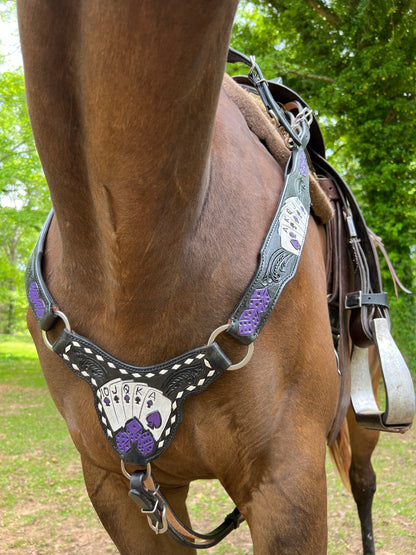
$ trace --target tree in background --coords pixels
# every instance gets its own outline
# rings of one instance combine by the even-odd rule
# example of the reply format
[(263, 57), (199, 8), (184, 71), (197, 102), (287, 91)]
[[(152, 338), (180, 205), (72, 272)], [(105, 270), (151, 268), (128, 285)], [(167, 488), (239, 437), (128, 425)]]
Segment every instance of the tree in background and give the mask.
[[(232, 45), (246, 53), (255, 55), (267, 78), (282, 76), (285, 84), (299, 93), (315, 109), (324, 133), (330, 161), (343, 175), (356, 194), (370, 228), (381, 236), (394, 265), (404, 284), (411, 289), (416, 285), (416, 158), (415, 154), (416, 130), (416, 1), (410, 0), (282, 0), (242, 2), (234, 30)], [(403, 294), (396, 302), (387, 270), (383, 264), (384, 283), (389, 292), (393, 330), (403, 351), (414, 369), (416, 365), (416, 345), (415, 330), (416, 308), (413, 298)]]
[(25, 100), (23, 73), (21, 68), (14, 71), (3, 71), (0, 75), (0, 333), (11, 333), (24, 326), (24, 315), (27, 305), (23, 281), (23, 274), (26, 263), (48, 209), (49, 203), (49, 196), (31, 131)]
[[(382, 237), (402, 281), (411, 289), (416, 285), (415, 260), (416, 256), (415, 99), (416, 65), (414, 54), (416, 50), (416, 0), (272, 0), (268, 1), (254, 0), (241, 2), (233, 34), (232, 45), (243, 52), (256, 55), (266, 77), (283, 76), (285, 84), (299, 92), (316, 111), (325, 135), (330, 161), (341, 172), (358, 197), (370, 227)], [(24, 98), (22, 69), (0, 73), (0, 332), (14, 330), (26, 304), (23, 285), (23, 268), (48, 210), (48, 193), (30, 131)], [(403, 351), (416, 369), (416, 340), (414, 330), (416, 307), (412, 297), (402, 295), (398, 301), (394, 301), (389, 280), (385, 274), (385, 285), (389, 289), (394, 325), (393, 330)], [(0, 0), (0, 17), (14, 17), (15, 2)]]

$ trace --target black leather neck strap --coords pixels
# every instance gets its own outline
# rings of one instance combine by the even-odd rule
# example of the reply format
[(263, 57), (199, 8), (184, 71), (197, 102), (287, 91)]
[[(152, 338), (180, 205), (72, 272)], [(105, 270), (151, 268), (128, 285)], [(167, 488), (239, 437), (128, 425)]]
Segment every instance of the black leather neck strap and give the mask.
[(312, 122), (311, 109), (303, 110), (296, 119), (290, 112), (285, 112), (272, 96), (269, 87), (253, 57), (250, 58), (230, 48), (227, 62), (233, 63), (240, 62), (250, 67), (248, 79), (259, 94), (269, 115), (281, 125), (289, 136), (288, 143), (292, 151), (285, 172), (284, 188), (274, 218), (260, 252), (260, 258), (256, 272), (240, 301), (232, 313), (227, 333), (243, 344), (249, 344), (256, 339), (266, 322), (286, 284), (294, 277), (297, 269), (306, 233), (310, 211), (309, 170), (305, 152), (310, 138), (309, 126)]

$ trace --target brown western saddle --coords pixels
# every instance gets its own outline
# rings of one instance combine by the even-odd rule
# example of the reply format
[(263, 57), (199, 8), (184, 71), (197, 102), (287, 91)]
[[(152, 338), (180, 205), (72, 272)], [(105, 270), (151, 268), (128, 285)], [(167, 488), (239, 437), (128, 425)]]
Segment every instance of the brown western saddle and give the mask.
[[(401, 284), (391, 264), (380, 240), (367, 226), (356, 200), (346, 183), (326, 159), (323, 137), (316, 119), (307, 103), (296, 93), (275, 80), (266, 82), (254, 60), (230, 49), (229, 62), (243, 62), (251, 68), (248, 76), (234, 76), (234, 81), (247, 90), (260, 96), (271, 119), (276, 120), (273, 110), (273, 102), (278, 104), (295, 118), (306, 112), (310, 120), (310, 139), (307, 147), (309, 167), (332, 206), (333, 216), (325, 224), (327, 240), (327, 277), (328, 305), (335, 347), (342, 376), (342, 392), (336, 420), (329, 438), (329, 445), (334, 441), (351, 402), (358, 423), (367, 428), (392, 432), (404, 432), (410, 427), (415, 413), (415, 399), (412, 379), (407, 365), (390, 332), (387, 294), (383, 291), (376, 245), (383, 252), (392, 275), (396, 291), (396, 284), (410, 294)], [(381, 411), (373, 392), (369, 364), (368, 347), (376, 346), (386, 394), (386, 409)], [(285, 130), (278, 124), (278, 130), (285, 136)]]

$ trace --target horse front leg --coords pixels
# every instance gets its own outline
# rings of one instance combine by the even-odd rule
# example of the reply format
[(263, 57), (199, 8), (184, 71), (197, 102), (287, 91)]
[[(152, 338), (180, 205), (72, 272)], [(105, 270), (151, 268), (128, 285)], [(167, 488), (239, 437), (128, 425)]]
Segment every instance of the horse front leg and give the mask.
[[(159, 555), (163, 554), (176, 555), (195, 555), (196, 551), (181, 545), (169, 537), (166, 533), (157, 535), (150, 529), (146, 516), (142, 514), (139, 507), (128, 497), (129, 481), (121, 474), (107, 470), (96, 465), (88, 457), (81, 457), (85, 482), (89, 497), (104, 527), (122, 555)], [(188, 485), (179, 487), (173, 487), (161, 486), (164, 492), (177, 513), (182, 518), (184, 522), (190, 524), (185, 503), (188, 492)]]
[(325, 554), (327, 549), (327, 499), (325, 465), (325, 456), (326, 450), (325, 439), (321, 432), (319, 441), (314, 435), (311, 427), (308, 436), (302, 439), (288, 433), (287, 441), (279, 441), (280, 452), (273, 459), (265, 460), (261, 456), (253, 464), (252, 487), (247, 489), (250, 497), (247, 502), (241, 504), (241, 509), (248, 523), (252, 537), (254, 553), (259, 555), (277, 553), (281, 555), (292, 554)]

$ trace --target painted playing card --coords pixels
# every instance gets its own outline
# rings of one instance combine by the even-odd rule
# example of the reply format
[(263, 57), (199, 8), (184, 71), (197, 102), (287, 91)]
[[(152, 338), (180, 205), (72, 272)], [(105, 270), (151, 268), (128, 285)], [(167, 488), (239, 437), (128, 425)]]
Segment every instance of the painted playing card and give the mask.
[(171, 401), (166, 397), (157, 389), (149, 388), (143, 404), (140, 416), (140, 420), (143, 426), (151, 432), (156, 441), (159, 439), (162, 434), (171, 412)]
[(279, 219), (279, 233), (281, 240), (281, 246), (287, 251), (298, 256), (300, 256), (307, 229), (308, 217), (307, 213), (300, 200), (296, 197), (290, 197), (285, 202), (282, 208), (281, 215)]

